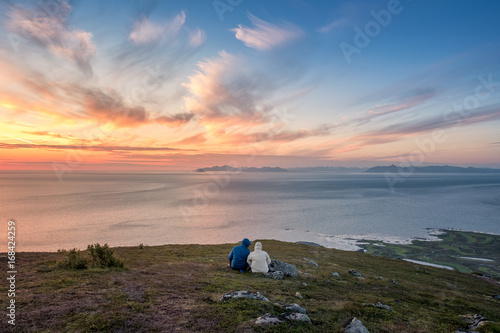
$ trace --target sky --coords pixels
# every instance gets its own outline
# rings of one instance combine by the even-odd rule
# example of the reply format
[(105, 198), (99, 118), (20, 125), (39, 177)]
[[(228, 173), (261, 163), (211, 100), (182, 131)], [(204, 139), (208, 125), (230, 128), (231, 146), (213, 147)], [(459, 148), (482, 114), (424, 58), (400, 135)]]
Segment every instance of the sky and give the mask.
[(435, 165), (443, 164), (500, 168), (500, 1), (399, 0), (377, 1), (257, 1), (241, 0), (189, 1), (1, 0), (0, 8), (0, 170), (51, 170), (62, 172), (93, 170), (136, 171), (190, 170), (213, 165), (303, 167), (314, 166)]

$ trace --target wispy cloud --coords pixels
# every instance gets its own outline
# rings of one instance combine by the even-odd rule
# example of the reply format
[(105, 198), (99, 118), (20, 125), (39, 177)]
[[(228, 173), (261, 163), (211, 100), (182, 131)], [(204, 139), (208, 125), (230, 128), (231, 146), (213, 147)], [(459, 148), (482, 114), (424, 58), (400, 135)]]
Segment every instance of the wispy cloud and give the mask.
[(280, 25), (277, 25), (267, 22), (256, 17), (249, 13), (249, 18), (254, 27), (252, 28), (240, 25), (236, 28), (231, 29), (231, 31), (235, 32), (235, 37), (243, 42), (247, 46), (262, 51), (269, 50), (275, 47), (282, 46), (304, 35), (303, 30), (296, 26), (290, 23), (284, 23)]
[(346, 19), (337, 19), (339, 20), (335, 20), (317, 29), (318, 32), (323, 33), (327, 33), (334, 29), (335, 28), (343, 25), (346, 21)]
[(205, 43), (207, 38), (205, 32), (202, 30), (198, 28), (193, 31), (190, 32), (189, 37), (189, 45), (193, 47), (198, 47), (204, 44)]
[(496, 121), (500, 120), (500, 105), (494, 105), (480, 108), (467, 114), (461, 115), (455, 112), (445, 113), (419, 120), (413, 120), (386, 126), (377, 130), (370, 131), (353, 138), (353, 140), (362, 141), (361, 146), (386, 143), (398, 141), (409, 136), (428, 132), (436, 130), (445, 129), (456, 127), (461, 127), (485, 122)]
[(196, 114), (200, 115), (200, 121), (205, 122), (215, 119), (228, 125), (239, 123), (238, 119), (243, 120), (249, 124), (258, 124), (263, 122), (269, 108), (262, 104), (269, 92), (270, 85), (261, 74), (255, 72), (251, 75), (242, 70), (243, 60), (222, 50), (217, 57), (198, 62), (198, 71), (193, 75), (189, 77), (189, 82), (183, 84), (190, 94), (185, 100), (187, 110)]
[(8, 14), (10, 19), (7, 24), (7, 28), (14, 33), (21, 35), (28, 39), (32, 39), (58, 56), (66, 58), (76, 63), (81, 70), (88, 74), (92, 74), (91, 60), (96, 56), (96, 47), (92, 41), (92, 33), (77, 29), (73, 29), (66, 26), (66, 19), (71, 11), (71, 7), (66, 1), (59, 1), (57, 7), (58, 10), (50, 15), (41, 15), (37, 12), (19, 7), (13, 7)]
[(38, 136), (45, 136), (60, 139), (70, 140), (74, 140), (76, 139), (74, 136), (70, 135), (64, 135), (57, 133), (46, 131), (22, 131), (22, 133)]
[(129, 37), (132, 42), (138, 45), (148, 44), (163, 39), (168, 41), (178, 36), (185, 22), (186, 16), (184, 11), (182, 11), (170, 20), (163, 23), (155, 23), (150, 21), (147, 17), (143, 16), (139, 21), (135, 22)]
[(109, 152), (116, 151), (174, 151), (185, 150), (167, 147), (149, 147), (127, 146), (120, 146), (98, 145), (62, 145), (40, 144), (18, 144), (0, 143), (0, 149), (41, 149), (64, 150), (80, 150), (101, 151), (105, 151)]

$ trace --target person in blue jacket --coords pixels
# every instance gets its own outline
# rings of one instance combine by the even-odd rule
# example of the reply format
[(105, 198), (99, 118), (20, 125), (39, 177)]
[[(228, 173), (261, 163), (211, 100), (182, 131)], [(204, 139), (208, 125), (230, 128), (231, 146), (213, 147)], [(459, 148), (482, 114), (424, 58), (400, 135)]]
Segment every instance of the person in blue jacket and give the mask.
[(245, 271), (248, 267), (247, 258), (250, 253), (249, 247), (252, 243), (246, 238), (244, 238), (239, 246), (235, 246), (230, 253), (228, 257), (231, 268), (235, 270), (240, 270), (240, 272)]

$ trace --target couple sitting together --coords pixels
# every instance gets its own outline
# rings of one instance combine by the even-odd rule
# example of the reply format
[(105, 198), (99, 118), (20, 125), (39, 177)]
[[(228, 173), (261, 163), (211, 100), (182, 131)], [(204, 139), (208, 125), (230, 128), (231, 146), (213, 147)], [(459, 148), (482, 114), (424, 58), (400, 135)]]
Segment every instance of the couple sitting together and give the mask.
[(269, 269), (268, 265), (272, 262), (268, 254), (264, 251), (262, 251), (262, 245), (260, 242), (256, 242), (253, 253), (248, 248), (252, 243), (246, 238), (244, 238), (241, 245), (234, 247), (228, 256), (229, 260), (229, 264), (233, 270), (238, 270), (242, 273), (250, 268), (253, 273), (268, 273)]

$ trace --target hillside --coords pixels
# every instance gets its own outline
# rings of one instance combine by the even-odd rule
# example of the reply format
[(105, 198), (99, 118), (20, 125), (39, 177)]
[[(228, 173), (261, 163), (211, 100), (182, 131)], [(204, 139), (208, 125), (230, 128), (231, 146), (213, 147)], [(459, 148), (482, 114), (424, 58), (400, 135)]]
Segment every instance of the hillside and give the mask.
[[(496, 322), (500, 321), (499, 282), (495, 279), (414, 264), (398, 260), (375, 257), (371, 255), (264, 239), (263, 247), (272, 257), (296, 265), (299, 271), (298, 277), (275, 280), (256, 274), (234, 272), (227, 265), (227, 254), (235, 244), (211, 245), (186, 245), (144, 246), (117, 248), (114, 253), (125, 262), (126, 270), (91, 269), (87, 270), (68, 270), (57, 268), (56, 261), (63, 259), (63, 253), (18, 253), (18, 292), (16, 296), (18, 311), (15, 332), (36, 331), (63, 332), (220, 332), (251, 331), (252, 321), (266, 313), (278, 314), (284, 311), (277, 302), (288, 304), (296, 303), (305, 308), (313, 324), (280, 324), (268, 329), (272, 332), (342, 332), (344, 324), (353, 317), (360, 319), (371, 332), (452, 332), (469, 327), (463, 316), (478, 314)], [(224, 302), (218, 302), (224, 293), (241, 290), (259, 292), (271, 301), (265, 302), (248, 299), (234, 299)], [(491, 332), (500, 330), (499, 324), (489, 323), (476, 331)], [(363, 304), (378, 302), (391, 307), (393, 311)], [(6, 284), (2, 284), (0, 300), (6, 305)], [(356, 277), (348, 272), (353, 269), (363, 277)], [(298, 291), (302, 298), (295, 296)]]

